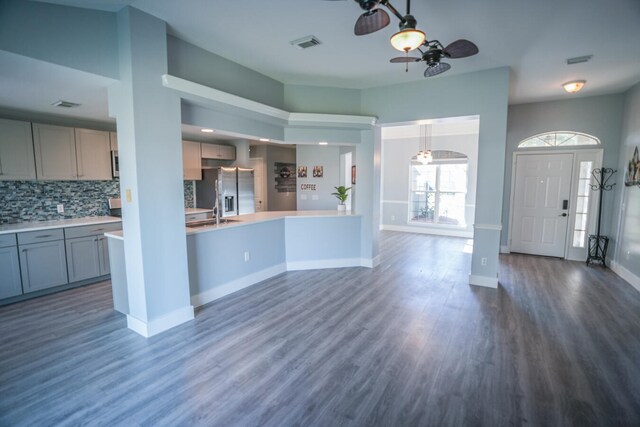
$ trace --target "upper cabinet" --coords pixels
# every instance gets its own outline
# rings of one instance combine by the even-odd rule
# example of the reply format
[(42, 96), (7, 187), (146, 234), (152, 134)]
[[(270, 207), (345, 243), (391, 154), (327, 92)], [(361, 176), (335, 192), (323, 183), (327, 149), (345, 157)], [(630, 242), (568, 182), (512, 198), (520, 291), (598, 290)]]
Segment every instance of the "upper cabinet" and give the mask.
[(183, 180), (202, 180), (201, 159), (201, 144), (198, 142), (186, 141), (182, 141), (183, 171)]
[(76, 157), (77, 163), (78, 179), (83, 180), (112, 180), (110, 149), (110, 139), (109, 132), (75, 128)]
[(44, 180), (111, 180), (110, 155), (110, 140), (108, 132), (40, 124), (33, 123), (33, 132), (37, 178)]
[(202, 152), (202, 158), (207, 159), (230, 160), (235, 160), (236, 154), (235, 147), (233, 146), (210, 144), (203, 143), (201, 148)]
[(75, 140), (74, 128), (33, 123), (33, 131), (37, 176), (38, 179), (47, 180), (77, 180), (77, 170)]
[(36, 175), (31, 127), (31, 123), (28, 122), (0, 119), (0, 180), (31, 180), (36, 179)]

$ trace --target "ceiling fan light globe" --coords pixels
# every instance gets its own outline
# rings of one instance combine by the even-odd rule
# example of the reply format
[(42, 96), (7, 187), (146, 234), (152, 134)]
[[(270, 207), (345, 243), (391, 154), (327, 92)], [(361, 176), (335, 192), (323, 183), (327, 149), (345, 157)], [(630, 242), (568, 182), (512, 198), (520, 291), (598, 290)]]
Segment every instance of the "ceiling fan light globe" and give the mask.
[(569, 93), (576, 93), (582, 89), (586, 82), (585, 80), (576, 80), (578, 81), (573, 81), (565, 83), (562, 85), (565, 91)]
[(416, 49), (421, 46), (424, 42), (426, 38), (425, 33), (419, 30), (408, 28), (410, 29), (405, 29), (398, 32), (393, 35), (390, 40), (391, 45), (396, 49), (402, 52), (408, 52)]

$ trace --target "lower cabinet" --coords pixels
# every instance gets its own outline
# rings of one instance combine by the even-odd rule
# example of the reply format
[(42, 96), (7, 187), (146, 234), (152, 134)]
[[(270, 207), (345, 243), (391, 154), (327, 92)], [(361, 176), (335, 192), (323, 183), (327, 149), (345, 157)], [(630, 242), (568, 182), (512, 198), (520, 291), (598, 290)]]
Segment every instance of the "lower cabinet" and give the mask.
[(66, 239), (67, 261), (69, 280), (71, 283), (95, 277), (100, 276), (100, 258), (98, 248), (98, 237), (94, 236), (85, 237), (70, 239)]
[(17, 246), (0, 248), (0, 299), (8, 298), (22, 294), (22, 287), (20, 273), (20, 267)]
[(31, 292), (52, 287), (63, 285), (68, 283), (64, 240), (56, 240), (46, 242), (21, 245), (19, 246), (22, 283), (24, 293)]
[(100, 270), (99, 268), (100, 275), (106, 275), (110, 274), (109, 250), (108, 249), (108, 239), (105, 235), (98, 237), (98, 247), (100, 266)]

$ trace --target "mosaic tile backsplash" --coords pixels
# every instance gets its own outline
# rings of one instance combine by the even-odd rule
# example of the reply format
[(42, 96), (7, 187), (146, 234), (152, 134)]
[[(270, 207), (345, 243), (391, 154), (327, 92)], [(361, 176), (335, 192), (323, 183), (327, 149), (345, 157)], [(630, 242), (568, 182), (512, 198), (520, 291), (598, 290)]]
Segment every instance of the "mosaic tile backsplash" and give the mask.
[[(67, 219), (83, 217), (108, 215), (109, 211), (107, 202), (108, 198), (119, 197), (119, 180), (109, 181), (0, 181), (0, 223), (9, 223)], [(192, 181), (184, 181), (185, 207), (194, 207), (194, 186)], [(57, 204), (64, 204), (64, 214), (57, 213)]]

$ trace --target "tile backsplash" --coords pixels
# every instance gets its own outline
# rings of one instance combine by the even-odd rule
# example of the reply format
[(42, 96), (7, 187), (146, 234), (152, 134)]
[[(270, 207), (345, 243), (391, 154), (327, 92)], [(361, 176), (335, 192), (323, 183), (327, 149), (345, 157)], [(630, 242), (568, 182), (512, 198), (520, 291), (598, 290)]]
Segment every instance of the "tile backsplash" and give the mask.
[[(108, 198), (119, 197), (119, 180), (109, 181), (0, 181), (0, 223), (9, 223), (33, 221), (56, 220), (92, 216), (108, 215), (109, 211), (107, 203)], [(193, 207), (194, 201), (194, 188), (192, 181), (184, 181), (184, 193), (185, 207)], [(57, 204), (64, 204), (64, 213), (57, 213)]]

